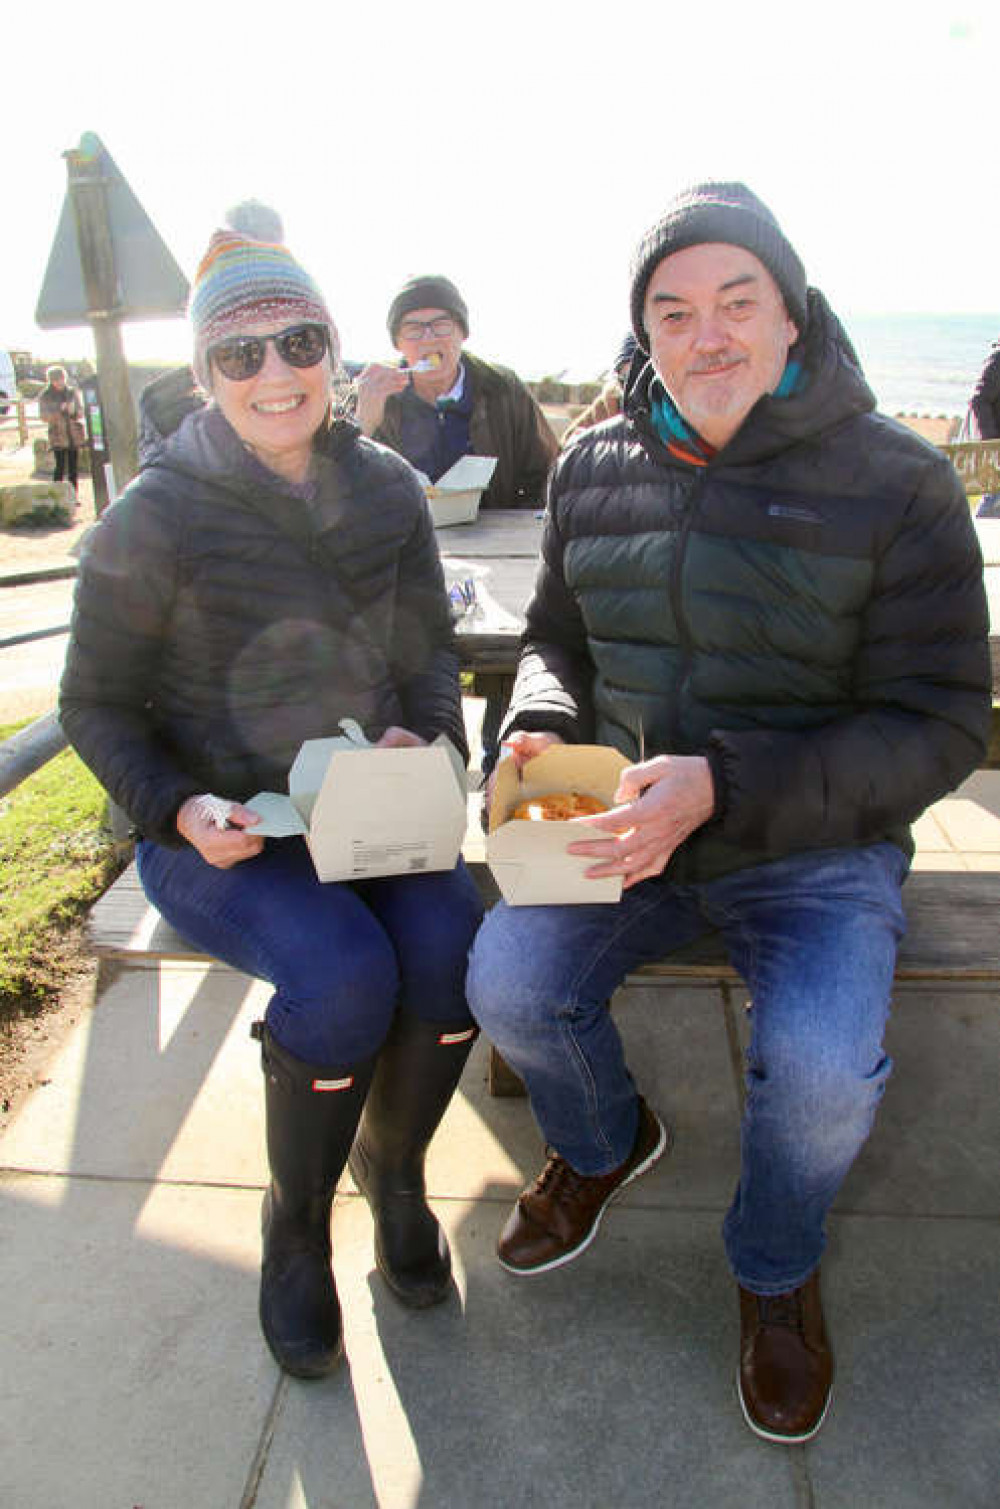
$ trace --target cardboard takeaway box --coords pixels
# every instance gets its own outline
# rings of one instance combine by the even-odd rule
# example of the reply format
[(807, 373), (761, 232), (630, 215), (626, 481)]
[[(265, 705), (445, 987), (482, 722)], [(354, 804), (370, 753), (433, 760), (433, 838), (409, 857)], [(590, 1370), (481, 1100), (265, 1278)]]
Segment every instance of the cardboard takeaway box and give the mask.
[(498, 764), (486, 844), (487, 862), (508, 905), (610, 903), (621, 899), (622, 877), (587, 879), (584, 872), (596, 862), (592, 857), (566, 853), (567, 844), (584, 836), (577, 822), (531, 821), (512, 819), (509, 815), (521, 801), (555, 792), (574, 791), (592, 795), (612, 806), (620, 773), (630, 763), (616, 749), (603, 746), (553, 745), (523, 767), (521, 781), (510, 757)]
[(436, 528), (473, 522), (477, 517), (481, 495), (489, 483), (497, 464), (497, 458), (470, 455), (462, 457), (433, 484), (426, 484), (425, 489), (433, 523)]
[(444, 735), (426, 747), (373, 748), (353, 719), (340, 722), (344, 736), (304, 741), (288, 775), (288, 796), (264, 791), (245, 803), (263, 818), (252, 832), (269, 838), (304, 835), (319, 881), (339, 881), (452, 869), (457, 861), (466, 827), (466, 775), (461, 755)]

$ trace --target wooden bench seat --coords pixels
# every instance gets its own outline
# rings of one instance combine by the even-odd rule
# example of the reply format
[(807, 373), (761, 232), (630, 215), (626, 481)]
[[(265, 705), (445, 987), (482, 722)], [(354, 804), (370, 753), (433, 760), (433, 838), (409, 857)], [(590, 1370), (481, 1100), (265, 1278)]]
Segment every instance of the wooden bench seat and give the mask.
[[(1000, 981), (1000, 872), (962, 872), (916, 870), (903, 888), (908, 931), (899, 951), (896, 981), (973, 986)], [(133, 863), (98, 900), (91, 911), (87, 929), (91, 946), (98, 958), (150, 962), (183, 960), (207, 962), (208, 957), (185, 942), (145, 898)], [(660, 961), (640, 968), (626, 978), (625, 985), (731, 984), (740, 982), (715, 934)], [(489, 1091), (494, 1095), (511, 1096), (523, 1094), (521, 1082), (492, 1048), (488, 1068)], [(471, 866), (485, 892), (491, 880), (481, 860), (471, 859)]]

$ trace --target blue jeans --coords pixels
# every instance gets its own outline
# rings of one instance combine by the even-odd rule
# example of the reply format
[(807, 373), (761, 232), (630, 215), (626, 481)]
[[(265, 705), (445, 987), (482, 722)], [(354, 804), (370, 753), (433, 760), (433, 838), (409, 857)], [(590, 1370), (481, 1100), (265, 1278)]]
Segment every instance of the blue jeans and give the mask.
[(267, 841), (262, 853), (225, 871), (208, 865), (193, 848), (169, 849), (141, 839), (135, 854), (143, 890), (165, 918), (192, 943), (223, 962), (276, 986), (266, 1012), (267, 1024), (279, 1044), (304, 1062), (347, 1065), (367, 1058), (380, 1048), (397, 1009), (457, 1028), (472, 1025), (463, 991), (468, 951), (483, 912), (478, 892), (461, 859), (456, 870), (346, 884), (319, 882), (302, 838)]
[(500, 902), (487, 917), (469, 957), (468, 996), (473, 1015), (525, 1082), (544, 1138), (580, 1173), (591, 1176), (613, 1170), (630, 1154), (637, 1128), (637, 1097), (607, 1001), (630, 969), (664, 956), (710, 929), (721, 931), (731, 959), (753, 993), (740, 1181), (722, 1230), (728, 1257), (740, 1285), (761, 1294), (779, 1293), (802, 1284), (821, 1259), (826, 1214), (853, 1160), (869, 1134), (891, 1065), (882, 1048), (898, 942), (905, 928), (899, 893), (908, 862), (896, 845), (884, 843), (862, 848), (807, 852), (691, 886), (651, 879), (625, 892), (618, 905), (511, 908)]

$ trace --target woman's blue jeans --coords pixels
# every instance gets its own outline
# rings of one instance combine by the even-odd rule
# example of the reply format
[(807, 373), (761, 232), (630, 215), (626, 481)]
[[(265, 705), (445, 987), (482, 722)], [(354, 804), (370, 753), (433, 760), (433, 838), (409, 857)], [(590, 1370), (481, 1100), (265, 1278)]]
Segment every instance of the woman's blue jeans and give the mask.
[(882, 1048), (897, 947), (905, 926), (899, 897), (908, 862), (896, 845), (884, 843), (860, 848), (808, 852), (695, 885), (677, 885), (657, 877), (628, 890), (617, 905), (493, 908), (480, 931), (470, 958), (467, 995), (475, 1018), (527, 1085), (536, 1118), (547, 1142), (583, 1175), (603, 1174), (617, 1167), (631, 1151), (637, 1128), (637, 1095), (607, 1003), (630, 969), (664, 956), (710, 929), (718, 929), (752, 996), (740, 1181), (722, 1229), (729, 1260), (740, 1285), (761, 1294), (780, 1293), (803, 1283), (823, 1252), (825, 1217), (849, 1168), (869, 1134), (891, 1065)]
[(345, 884), (319, 882), (303, 839), (268, 840), (260, 854), (225, 871), (208, 865), (191, 846), (173, 850), (141, 839), (135, 855), (143, 890), (165, 918), (193, 944), (223, 962), (275, 985), (266, 1015), (269, 1028), (280, 1045), (305, 1062), (348, 1065), (372, 1056), (382, 1044), (396, 1010), (458, 1027), (471, 1025), (464, 989), (468, 950), (483, 913), (478, 891), (461, 859), (455, 870)]

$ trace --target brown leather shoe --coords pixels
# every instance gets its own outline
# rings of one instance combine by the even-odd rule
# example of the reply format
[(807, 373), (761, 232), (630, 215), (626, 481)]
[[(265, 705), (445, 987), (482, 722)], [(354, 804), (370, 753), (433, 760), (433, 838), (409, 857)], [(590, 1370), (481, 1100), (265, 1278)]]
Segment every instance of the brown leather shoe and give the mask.
[(498, 1246), (499, 1261), (507, 1270), (519, 1274), (541, 1273), (570, 1261), (588, 1246), (596, 1234), (605, 1210), (625, 1185), (649, 1169), (671, 1144), (671, 1134), (640, 1096), (638, 1131), (632, 1153), (620, 1167), (606, 1175), (587, 1177), (576, 1172), (567, 1162), (550, 1150), (548, 1161), (533, 1185), (521, 1194), (500, 1238)]
[(739, 1398), (748, 1425), (759, 1436), (774, 1442), (799, 1443), (809, 1440), (820, 1430), (830, 1401), (833, 1377), (833, 1359), (822, 1314), (818, 1268), (800, 1288), (774, 1296), (759, 1296), (740, 1287), (741, 1353), (738, 1381)]

